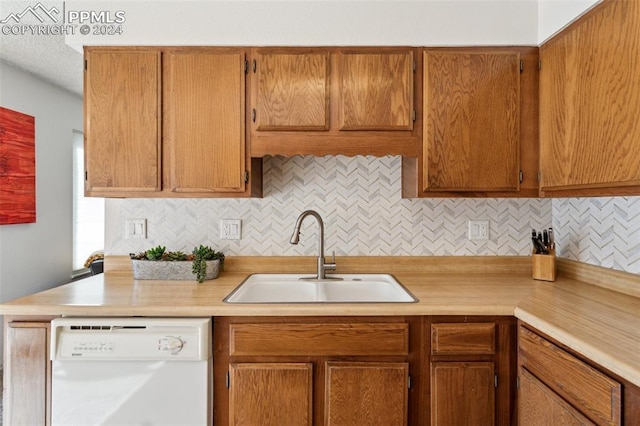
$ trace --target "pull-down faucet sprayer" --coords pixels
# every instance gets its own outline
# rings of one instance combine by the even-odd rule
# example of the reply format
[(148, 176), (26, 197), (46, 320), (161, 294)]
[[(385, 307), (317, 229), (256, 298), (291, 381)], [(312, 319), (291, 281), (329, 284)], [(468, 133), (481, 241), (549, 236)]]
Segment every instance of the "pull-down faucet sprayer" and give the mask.
[(320, 214), (313, 210), (306, 210), (298, 216), (290, 243), (293, 244), (299, 244), (300, 230), (304, 219), (309, 216), (313, 216), (316, 220), (319, 226), (318, 243), (317, 274), (316, 280), (320, 280), (331, 279), (326, 277), (325, 271), (330, 270), (336, 270), (335, 257), (335, 253), (333, 256), (333, 263), (325, 263), (324, 252), (324, 224)]

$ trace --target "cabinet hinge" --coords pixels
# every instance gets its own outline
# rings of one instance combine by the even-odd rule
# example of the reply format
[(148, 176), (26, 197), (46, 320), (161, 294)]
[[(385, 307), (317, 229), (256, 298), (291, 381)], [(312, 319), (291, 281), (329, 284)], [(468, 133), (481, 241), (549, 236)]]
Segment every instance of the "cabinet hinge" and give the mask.
[(257, 109), (253, 108), (251, 114), (252, 122), (256, 123), (256, 110)]
[(257, 69), (257, 63), (256, 59), (253, 59), (252, 63), (252, 67), (253, 73), (256, 73)]
[(496, 374), (494, 374), (494, 387), (497, 388), (498, 386), (498, 375)]
[(245, 59), (244, 64), (244, 73), (247, 74), (248, 74), (249, 70), (249, 61)]
[(516, 389), (519, 389), (520, 387), (520, 383), (519, 376), (517, 376), (516, 379)]
[(541, 64), (542, 66), (541, 62), (541, 59), (539, 59), (538, 62), (538, 70), (541, 70)]
[(226, 374), (225, 385), (227, 389), (230, 389), (230, 373), (228, 370)]
[(244, 176), (244, 182), (247, 183), (249, 182), (249, 172), (247, 171), (245, 171)]
[(521, 74), (524, 70), (524, 60), (520, 60), (520, 72)]
[(523, 181), (523, 171), (521, 171), (523, 170), (519, 171), (519, 182), (522, 183)]
[(413, 110), (412, 113), (412, 121), (416, 121), (417, 117), (417, 115), (416, 110)]
[(88, 173), (85, 169), (85, 181), (89, 180), (88, 179)]
[(415, 73), (417, 69), (417, 65), (415, 60), (413, 60), (413, 72)]
[(411, 389), (412, 383), (411, 377), (412, 376), (408, 375), (408, 389)]

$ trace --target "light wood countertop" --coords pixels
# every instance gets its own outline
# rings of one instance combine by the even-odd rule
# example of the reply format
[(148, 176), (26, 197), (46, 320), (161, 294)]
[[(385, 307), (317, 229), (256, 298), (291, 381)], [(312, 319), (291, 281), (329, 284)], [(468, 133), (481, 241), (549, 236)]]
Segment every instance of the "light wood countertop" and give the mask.
[[(390, 272), (420, 300), (416, 303), (344, 304), (228, 304), (221, 301), (251, 273), (286, 272), (297, 273), (314, 271), (315, 258), (284, 258), (254, 257), (225, 259), (225, 271), (216, 279), (199, 284), (194, 281), (146, 281), (132, 279), (128, 258), (113, 258), (105, 273), (1, 304), (0, 315), (138, 316), (333, 316), (496, 315), (515, 316), (640, 387), (640, 299), (636, 296), (640, 285), (640, 277), (632, 274), (611, 273), (612, 279), (606, 279), (606, 269), (559, 260), (559, 278), (553, 283), (531, 280), (531, 260), (527, 257), (512, 257), (426, 258), (420, 257), (338, 258), (338, 273), (369, 272)], [(583, 282), (592, 275), (618, 292)]]

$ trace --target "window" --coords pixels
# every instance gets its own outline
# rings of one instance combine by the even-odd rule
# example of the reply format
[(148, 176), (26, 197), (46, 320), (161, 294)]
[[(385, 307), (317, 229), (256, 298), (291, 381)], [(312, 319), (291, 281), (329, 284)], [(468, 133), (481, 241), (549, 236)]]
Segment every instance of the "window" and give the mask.
[(73, 266), (74, 276), (87, 272), (83, 265), (93, 252), (104, 250), (104, 198), (84, 197), (84, 151), (83, 136), (81, 132), (73, 131)]

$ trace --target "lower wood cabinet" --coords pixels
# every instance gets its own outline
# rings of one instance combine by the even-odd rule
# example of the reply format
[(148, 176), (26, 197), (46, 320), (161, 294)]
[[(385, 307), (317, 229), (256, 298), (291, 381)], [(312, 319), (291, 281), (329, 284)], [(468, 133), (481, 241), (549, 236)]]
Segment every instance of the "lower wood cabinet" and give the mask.
[(495, 371), (493, 362), (433, 362), (431, 366), (431, 423), (435, 425), (495, 425), (495, 390), (494, 383)]
[(640, 424), (640, 388), (607, 372), (589, 360), (575, 354), (528, 326), (521, 323), (518, 329), (518, 375), (519, 379), (518, 404), (519, 425), (563, 424), (572, 425), (603, 425)]
[[(425, 317), (425, 330), (428, 334), (429, 383), (428, 404), (429, 416), (425, 415), (424, 424), (447, 426), (452, 425), (508, 425), (513, 422), (515, 387), (515, 319), (506, 317)], [(423, 411), (427, 411), (426, 403)]]
[(409, 364), (405, 362), (394, 363), (390, 362), (327, 362), (325, 370), (325, 425), (408, 425), (408, 412), (407, 408), (408, 392)]
[(439, 316), (435, 317), (237, 317), (214, 318), (214, 422), (225, 425), (381, 425), (509, 425), (514, 423), (516, 361), (515, 357), (516, 323), (514, 317), (477, 317)]
[(363, 425), (402, 426), (411, 424), (409, 417), (409, 386), (411, 370), (409, 359), (414, 355), (410, 346), (410, 326), (420, 329), (420, 318), (407, 319), (400, 317), (337, 318), (333, 317), (313, 318), (236, 317), (232, 318), (214, 318), (214, 350), (214, 422), (218, 424), (241, 425)]
[(238, 425), (288, 425), (295, 426), (312, 424), (313, 367), (312, 363), (232, 363), (229, 369), (230, 378), (229, 383), (229, 424)]
[(49, 360), (49, 340), (50, 322), (23, 322), (5, 321), (6, 345), (4, 363), (4, 404), (3, 423), (9, 425), (44, 425), (50, 423), (51, 364)]

